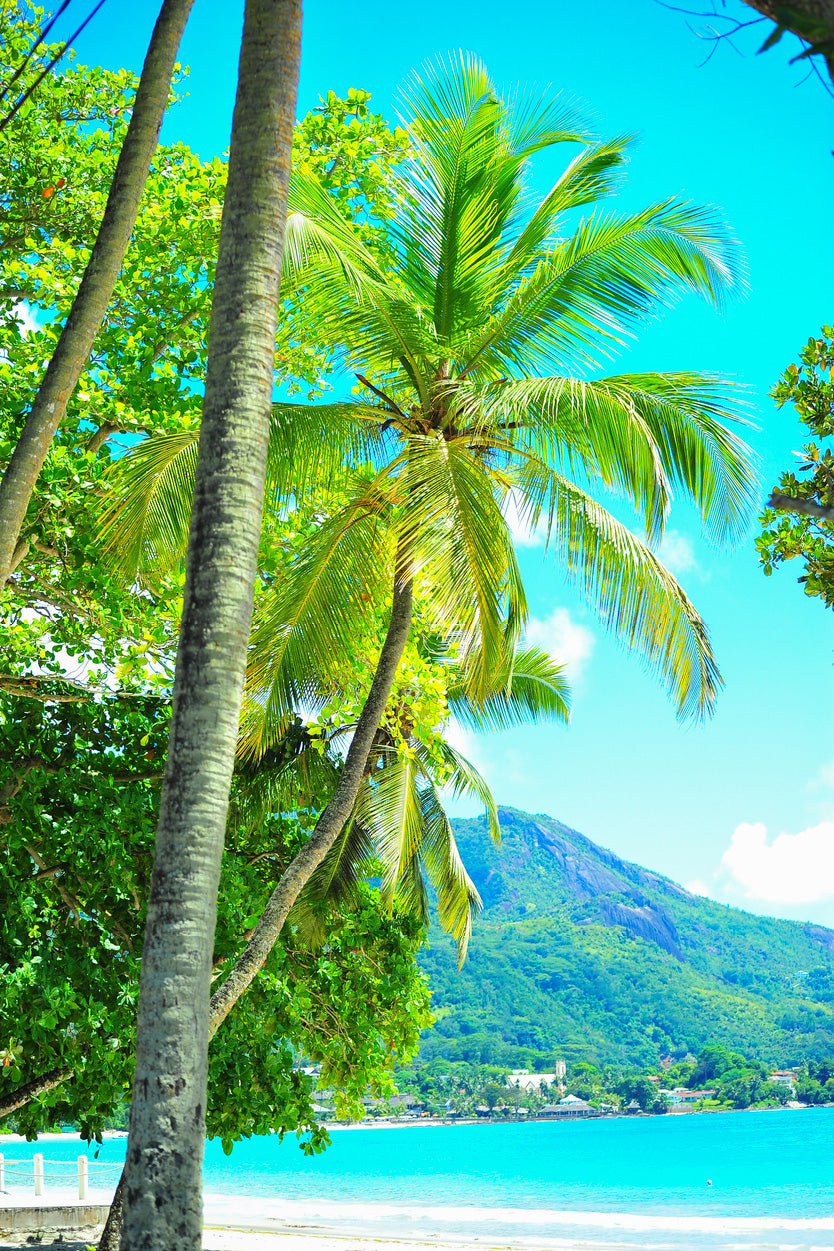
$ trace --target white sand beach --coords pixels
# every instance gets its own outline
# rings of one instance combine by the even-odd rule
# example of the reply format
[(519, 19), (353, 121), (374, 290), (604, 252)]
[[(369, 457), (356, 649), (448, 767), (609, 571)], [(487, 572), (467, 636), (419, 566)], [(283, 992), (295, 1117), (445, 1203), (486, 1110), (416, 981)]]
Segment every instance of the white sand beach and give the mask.
[[(424, 1251), (436, 1251), (439, 1242), (431, 1240), (396, 1240), (365, 1236), (337, 1236), (328, 1234), (246, 1230), (206, 1227), (203, 1239), (203, 1251)], [(505, 1241), (490, 1242), (477, 1238), (477, 1246), (485, 1251), (502, 1251), (510, 1245)], [(473, 1242), (454, 1243), (444, 1239), (442, 1245), (445, 1251), (472, 1251)], [(562, 1241), (560, 1246), (567, 1251), (575, 1244)]]

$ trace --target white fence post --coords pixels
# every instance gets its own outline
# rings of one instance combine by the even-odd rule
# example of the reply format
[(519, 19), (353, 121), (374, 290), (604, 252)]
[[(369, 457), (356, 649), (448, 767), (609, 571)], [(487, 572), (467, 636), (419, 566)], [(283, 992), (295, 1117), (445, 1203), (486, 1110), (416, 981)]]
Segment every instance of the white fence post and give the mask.
[(85, 1155), (79, 1155), (78, 1160), (78, 1194), (79, 1200), (85, 1200), (87, 1197), (88, 1173), (88, 1157)]
[(43, 1179), (43, 1154), (35, 1154), (33, 1158), (34, 1170), (34, 1192), (36, 1196), (42, 1196), (44, 1192)]

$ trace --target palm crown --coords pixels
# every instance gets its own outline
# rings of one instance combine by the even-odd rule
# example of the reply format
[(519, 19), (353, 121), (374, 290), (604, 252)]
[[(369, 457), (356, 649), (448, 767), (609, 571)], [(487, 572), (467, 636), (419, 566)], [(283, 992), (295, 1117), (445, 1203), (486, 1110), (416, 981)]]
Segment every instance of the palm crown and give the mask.
[[(252, 641), (241, 740), (243, 754), (256, 758), (269, 749), (297, 709), (322, 704), (343, 686), (358, 650), (375, 650), (379, 616), (415, 594), (422, 620), (450, 665), (450, 705), (478, 724), (503, 724), (529, 714), (564, 714), (563, 690), (549, 658), (519, 647), (528, 610), (505, 511), (510, 498), (529, 525), (545, 524), (550, 546), (607, 623), (662, 675), (682, 716), (710, 712), (720, 680), (705, 628), (692, 603), (649, 546), (661, 536), (674, 488), (687, 493), (716, 537), (731, 535), (745, 520), (754, 482), (745, 445), (724, 423), (739, 420), (731, 394), (720, 380), (691, 372), (594, 377), (600, 360), (618, 348), (643, 318), (688, 289), (717, 304), (738, 278), (735, 249), (713, 212), (670, 200), (628, 216), (592, 210), (568, 231), (567, 216), (609, 193), (625, 159), (626, 139), (594, 143), (570, 106), (556, 100), (502, 102), (481, 62), (464, 55), (410, 84), (405, 97), (411, 153), (393, 187), (389, 245), (382, 254), (369, 250), (315, 179), (298, 175), (291, 188), (284, 268), (286, 293), (311, 303), (325, 340), (340, 345), (361, 386), (357, 399), (326, 405), (275, 405), (268, 476), (273, 511), (303, 502), (338, 477), (346, 492), (339, 507), (323, 516), (302, 559), (287, 567), (260, 601)], [(418, 754), (406, 735), (398, 766), (383, 783), (366, 774), (354, 834), (372, 823), (406, 892), (419, 894), (419, 849), (454, 878), (454, 840), (434, 813), (434, 800), (419, 781)], [(127, 524), (133, 551), (157, 557), (183, 548), (194, 434), (187, 432), (146, 443), (124, 467), (134, 498), (111, 515), (111, 526)], [(582, 147), (541, 202), (532, 204), (522, 181), (533, 154), (564, 142)], [(644, 542), (593, 497), (599, 490), (621, 494), (636, 508), (647, 537)], [(329, 881), (340, 854), (338, 843), (319, 876)]]
[[(346, 451), (372, 459), (377, 470), (339, 514), (322, 527), (307, 561), (264, 609), (255, 638), (265, 645), (250, 673), (250, 690), (276, 698), (287, 648), (302, 644), (309, 663), (324, 668), (356, 630), (354, 610), (389, 586), (395, 558), (457, 647), (473, 699), (485, 698), (522, 628), (527, 609), (504, 510), (510, 493), (529, 524), (546, 523), (550, 544), (608, 623), (662, 673), (682, 715), (710, 711), (720, 682), (705, 628), (690, 601), (649, 547), (592, 497), (593, 487), (624, 494), (639, 512), (649, 541), (660, 538), (675, 486), (688, 494), (718, 538), (736, 531), (746, 516), (754, 481), (744, 443), (723, 423), (739, 418), (726, 385), (693, 372), (587, 377), (599, 358), (619, 346), (638, 321), (688, 288), (717, 303), (738, 278), (734, 247), (710, 211), (668, 201), (627, 217), (595, 211), (566, 236), (564, 215), (607, 193), (624, 159), (625, 140), (592, 144), (568, 107), (557, 102), (502, 104), (480, 62), (461, 56), (451, 68), (414, 81), (407, 95), (412, 156), (393, 188), (396, 211), (391, 231), (397, 264), (385, 267), (357, 241), (315, 182), (298, 179), (291, 190), (285, 280), (305, 287), (331, 340), (342, 343), (365, 393), (359, 401), (322, 406), (276, 405), (273, 484), (280, 498), (304, 495), (309, 471), (342, 463)], [(522, 178), (532, 155), (543, 148), (568, 141), (584, 145), (546, 196), (528, 213)]]

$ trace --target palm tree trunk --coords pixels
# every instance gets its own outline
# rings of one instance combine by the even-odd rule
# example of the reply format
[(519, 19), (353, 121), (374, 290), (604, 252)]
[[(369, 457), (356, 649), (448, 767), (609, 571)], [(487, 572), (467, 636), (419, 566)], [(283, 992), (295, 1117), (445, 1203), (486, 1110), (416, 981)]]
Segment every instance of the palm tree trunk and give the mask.
[(71, 1070), (59, 1068), (52, 1070), (29, 1082), (19, 1087), (11, 1093), (0, 1098), (0, 1120), (1, 1120), (39, 1095), (48, 1092), (69, 1079), (73, 1075)]
[(193, 0), (163, 0), (146, 56), (128, 129), (118, 160), (99, 232), (83, 277), (65, 325), (0, 486), (0, 591), (11, 573), (19, 535), (30, 500), (53, 437), (66, 412), (68, 402), (87, 361), (117, 281), (135, 222), (168, 100), (174, 63)]
[(123, 1170), (113, 1197), (106, 1222), (98, 1246), (98, 1251), (119, 1251), (123, 1227), (124, 1213), (125, 1171)]
[(407, 641), (412, 615), (413, 584), (410, 578), (396, 584), (388, 629), (369, 694), (361, 713), (334, 793), (321, 815), (311, 836), (288, 866), (275, 888), (247, 945), (224, 982), (210, 1001), (210, 1038), (225, 1019), (240, 996), (248, 987), (268, 956), (299, 893), (334, 842), (349, 818), (357, 797), (374, 739), (382, 719), (398, 665)]
[(135, 1067), (126, 1168), (123, 1248), (127, 1251), (197, 1251), (202, 1245), (201, 1165), (204, 1146), (209, 995), (217, 891), (253, 601), (271, 404), (280, 275), (300, 54), (301, 0), (247, 0), (209, 339), (207, 371), (171, 725), (143, 952)]

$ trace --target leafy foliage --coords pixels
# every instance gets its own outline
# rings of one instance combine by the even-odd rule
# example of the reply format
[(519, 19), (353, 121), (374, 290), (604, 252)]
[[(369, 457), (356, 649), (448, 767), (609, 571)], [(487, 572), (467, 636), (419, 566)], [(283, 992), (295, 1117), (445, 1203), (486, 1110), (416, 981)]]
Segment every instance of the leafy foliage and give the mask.
[[(791, 500), (829, 510), (834, 508), (834, 453), (830, 441), (834, 435), (834, 327), (824, 326), (819, 337), (810, 339), (800, 354), (800, 364), (790, 364), (771, 394), (779, 408), (791, 402), (813, 439), (804, 445), (795, 470), (781, 474), (776, 494), (786, 497), (783, 507), (790, 507)], [(756, 543), (764, 573), (768, 576), (782, 563), (797, 558), (803, 562), (804, 572), (798, 579), (808, 596), (821, 598), (826, 607), (834, 607), (834, 519), (768, 508), (761, 517), (762, 531)]]
[[(517, 1119), (521, 1113), (534, 1115), (568, 1095), (581, 1099), (600, 1112), (638, 1111), (662, 1115), (670, 1111), (675, 1093), (707, 1087), (711, 1093), (692, 1106), (715, 1108), (781, 1107), (791, 1098), (789, 1086), (771, 1081), (769, 1068), (760, 1061), (715, 1044), (708, 1044), (696, 1056), (671, 1064), (667, 1056), (662, 1064), (639, 1069), (621, 1061), (592, 1062), (578, 1059), (568, 1065), (562, 1080), (540, 1067), (533, 1080), (520, 1085), (517, 1074), (500, 1065), (439, 1058), (416, 1062), (398, 1078), (401, 1091), (413, 1094), (420, 1109), (441, 1116), (483, 1114), (488, 1108), (492, 1116)], [(820, 1060), (799, 1067), (795, 1079), (797, 1090), (820, 1096), (808, 1102), (824, 1102), (831, 1088), (825, 1085), (832, 1071), (832, 1060)]]
[[(78, 1122), (85, 1136), (97, 1135), (129, 1092), (142, 933), (152, 857), (160, 769), (166, 746), (168, 702), (145, 698), (49, 705), (4, 696), (0, 710), (3, 744), (0, 756), (0, 817), (4, 831), (0, 862), (0, 1052), (0, 1097), (53, 1068), (68, 1069), (67, 1081), (15, 1113), (17, 1130), (30, 1134), (65, 1120)], [(376, 891), (360, 886), (349, 915), (330, 914), (325, 943), (314, 953), (289, 929), (214, 1042), (210, 1060), (208, 1131), (228, 1145), (237, 1137), (274, 1130), (299, 1130), (316, 1150), (324, 1143), (312, 1106), (312, 1084), (299, 1068), (299, 1056), (321, 1067), (321, 1083), (338, 1086), (342, 1109), (355, 1112), (367, 1088), (390, 1094), (394, 1064), (408, 1059), (429, 1019), (427, 986), (413, 963), (422, 933), (419, 923), (384, 909)], [(218, 977), (235, 957), (286, 863), (308, 835), (304, 816), (272, 817), (255, 825), (233, 819), (224, 856), (214, 963)], [(236, 779), (236, 800), (245, 798), (248, 778)]]

